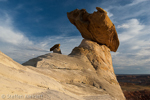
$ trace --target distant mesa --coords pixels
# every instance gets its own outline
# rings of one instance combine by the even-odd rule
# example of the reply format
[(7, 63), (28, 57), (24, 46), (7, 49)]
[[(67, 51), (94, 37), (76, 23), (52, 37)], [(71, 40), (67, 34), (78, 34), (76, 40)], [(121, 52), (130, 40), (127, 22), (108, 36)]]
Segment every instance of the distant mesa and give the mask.
[(98, 44), (102, 44), (107, 46), (110, 50), (116, 52), (119, 46), (119, 41), (118, 36), (116, 31), (115, 26), (111, 21), (109, 17), (107, 16), (107, 12), (101, 8), (100, 7), (96, 7), (96, 8), (98, 11), (91, 14), (90, 14), (84, 9), (80, 9), (82, 10), (77, 9), (73, 11), (67, 13), (68, 18), (72, 24), (74, 24), (80, 32), (83, 38), (90, 40), (91, 40), (98, 43)]
[(61, 53), (60, 44), (55, 44), (54, 46), (50, 48), (50, 51), (54, 51), (52, 52), (55, 53), (63, 54)]

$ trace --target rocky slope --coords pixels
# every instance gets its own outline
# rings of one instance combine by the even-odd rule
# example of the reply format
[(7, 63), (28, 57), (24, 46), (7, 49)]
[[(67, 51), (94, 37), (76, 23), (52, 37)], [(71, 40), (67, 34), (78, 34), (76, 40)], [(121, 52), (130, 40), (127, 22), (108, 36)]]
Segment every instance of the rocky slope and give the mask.
[[(87, 13), (81, 14), (83, 11), (83, 9), (76, 13), (71, 13), (68, 17), (70, 21), (74, 20), (75, 26), (81, 20), (70, 19), (73, 14), (73, 17), (78, 16), (79, 13), (79, 18), (86, 20), (90, 20), (92, 18), (90, 22), (86, 22), (90, 25), (87, 27), (93, 29), (84, 32), (90, 32), (85, 38), (83, 35), (87, 33), (82, 32), (82, 27), (84, 30), (84, 25), (79, 27), (77, 26), (82, 35), (85, 39), (82, 40), (81, 44), (77, 47), (75, 47), (69, 55), (63, 55), (59, 53), (49, 53), (30, 60), (21, 65), (14, 61), (10, 58), (1, 52), (0, 53), (0, 89), (1, 87), (0, 94), (2, 99), (13, 99), (17, 100), (22, 99), (28, 100), (32, 99), (39, 100), (63, 100), (61, 99), (68, 100), (126, 100), (116, 78), (112, 64), (112, 60), (111, 56), (110, 51), (116, 51), (119, 45), (118, 37), (113, 24), (108, 17), (103, 9), (97, 8), (98, 12), (94, 13), (91, 15), (87, 15)], [(93, 23), (97, 21), (99, 22), (100, 26), (97, 26), (98, 23)], [(91, 39), (90, 36), (95, 38)]]
[[(108, 99), (113, 100), (117, 99), (118, 100), (123, 100), (125, 99), (121, 89), (116, 79), (113, 68), (112, 63), (112, 61), (110, 53), (110, 49), (104, 45), (100, 45), (95, 42), (89, 41), (91, 40), (86, 40), (84, 39), (79, 46), (79, 47), (74, 48), (72, 52), (69, 56), (54, 53), (50, 54), (47, 54), (30, 60), (23, 64), (24, 65), (29, 66), (34, 66), (36, 71), (40, 73), (48, 76), (51, 77), (60, 82), (64, 85), (67, 90), (75, 94), (84, 98), (84, 99), (95, 98), (94, 100), (98, 100), (98, 98), (101, 99), (100, 96), (102, 96), (102, 97), (107, 95)], [(107, 100), (107, 98), (103, 99), (106, 100)]]
[[(109, 48), (104, 45), (100, 45), (95, 42), (90, 41), (84, 39), (80, 45), (80, 46), (75, 48), (69, 56), (55, 53), (51, 53), (44, 55), (38, 57), (30, 60), (23, 64), (23, 66), (14, 61), (10, 58), (1, 52), (0, 55), (1, 60), (0, 65), (0, 81), (1, 79), (0, 88), (1, 88), (0, 95), (6, 98), (12, 98), (19, 99), (19, 97), (14, 97), (16, 94), (20, 96), (25, 99), (27, 99), (26, 95), (38, 96), (39, 100), (44, 100), (42, 99), (50, 100), (50, 98), (53, 100), (59, 100), (63, 99), (70, 100), (125, 100), (124, 96), (117, 81), (113, 70), (110, 52)], [(28, 97), (30, 100), (31, 97)]]
[[(59, 98), (65, 98), (69, 100), (76, 100), (81, 98), (77, 98), (79, 97), (66, 91), (63, 88), (62, 84), (61, 84), (54, 79), (47, 76), (38, 72), (34, 69), (30, 67), (25, 67), (14, 61), (12, 59), (1, 52), (0, 53), (0, 92), (0, 100), (6, 99), (5, 100), (9, 99), (18, 100), (23, 99), (28, 100), (32, 99), (31, 100), (35, 99), (36, 100), (51, 100), (49, 99), (56, 100), (62, 100)], [(66, 92), (68, 93), (65, 93)], [(68, 94), (70, 95), (67, 95)], [(81, 99), (82, 100), (82, 97)]]

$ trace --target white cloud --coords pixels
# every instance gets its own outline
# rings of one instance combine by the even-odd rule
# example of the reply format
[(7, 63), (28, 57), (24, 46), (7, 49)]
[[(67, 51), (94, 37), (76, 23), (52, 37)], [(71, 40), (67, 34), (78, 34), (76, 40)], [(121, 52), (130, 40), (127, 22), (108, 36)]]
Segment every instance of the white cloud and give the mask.
[(123, 25), (118, 25), (117, 28), (129, 28), (129, 25), (125, 24), (121, 24)]
[(73, 36), (69, 37), (64, 35), (58, 36), (50, 36), (43, 38), (41, 38), (31, 37), (34, 38), (34, 41), (29, 39), (26, 35), (25, 37), (25, 33), (21, 32), (14, 27), (13, 24), (12, 18), (7, 14), (5, 13), (3, 13), (3, 17), (0, 18), (0, 43), (1, 41), (0, 45), (1, 49), (0, 50), (12, 58), (20, 63), (22, 63), (34, 57), (36, 57), (42, 55), (46, 53), (50, 53), (49, 48), (56, 44), (60, 43), (61, 45), (61, 47), (62, 53), (67, 55), (67, 54), (71, 53), (71, 52), (74, 47), (79, 45), (82, 39), (82, 37), (80, 36)]
[(149, 17), (150, 8), (149, 10), (148, 7), (149, 9), (150, 0), (132, 0), (131, 3), (124, 4), (124, 5), (120, 3), (119, 4), (120, 0), (116, 0), (114, 4), (114, 0), (113, 2), (108, 2), (112, 5), (110, 6), (108, 6), (107, 9), (109, 11), (112, 13), (113, 13), (113, 19), (115, 23), (116, 21), (117, 25), (119, 21), (127, 20), (128, 18), (128, 20), (132, 18), (132, 19), (138, 17)]
[(139, 4), (143, 2), (147, 1), (149, 0), (132, 0), (134, 1), (126, 6), (133, 6)]
[(62, 51), (62, 53), (67, 55), (67, 54), (71, 53), (72, 49), (80, 44), (82, 40), (82, 37), (80, 36), (71, 36), (67, 37), (69, 36), (65, 36), (61, 35), (63, 36), (52, 36), (46, 37), (42, 39), (41, 40), (36, 46), (38, 46), (44, 49), (44, 50), (48, 50), (49, 52), (49, 48), (53, 46), (55, 44), (61, 43), (60, 44), (62, 45), (60, 47)]
[(108, 12), (107, 11), (107, 15), (110, 17), (114, 16), (113, 15), (112, 13)]
[[(113, 13), (111, 13), (107, 8), (105, 9), (105, 8), (103, 8), (107, 12), (107, 14), (109, 17), (112, 17), (113, 16)], [(94, 11), (97, 12), (97, 10), (96, 9), (95, 6), (94, 7), (92, 7), (92, 9), (89, 10), (89, 13), (93, 13)], [(94, 8), (94, 9), (93, 9)]]
[(11, 24), (13, 24), (11, 19), (7, 13), (3, 13), (3, 15), (0, 19), (1, 23), (0, 21), (0, 41), (2, 42), (6, 42), (10, 43), (14, 45), (17, 45), (22, 44), (20, 45), (27, 44), (32, 44), (32, 41), (31, 41), (22, 33), (14, 29), (13, 25)]
[(5, 45), (0, 44), (1, 48), (2, 46), (1, 51), (3, 52), (15, 60), (20, 63), (22, 63), (30, 59), (38, 56), (43, 55), (47, 53), (53, 53), (49, 51), (50, 47), (51, 47), (56, 44), (60, 43), (61, 44), (60, 48), (63, 54), (67, 55), (71, 52), (73, 48), (79, 45), (82, 40), (82, 37), (80, 36), (69, 37), (65, 36), (50, 36), (48, 37), (42, 38), (38, 38), (38, 40), (33, 42), (35, 43), (34, 44), (30, 44), (25, 46), (23, 45), (15, 46), (8, 44), (6, 46), (6, 42)]
[[(122, 73), (143, 73), (143, 69), (144, 71), (146, 68), (146, 66), (150, 66), (150, 54), (149, 50), (150, 44), (149, 36), (150, 32), (149, 26), (147, 26), (141, 23), (139, 20), (135, 19), (130, 19), (120, 25), (117, 26), (118, 29), (119, 27), (120, 32), (119, 36), (120, 42), (120, 46), (116, 54), (112, 52), (113, 62), (114, 66), (116, 66), (118, 67), (114, 68), (117, 72), (121, 71)], [(124, 70), (129, 70), (129, 69), (133, 71), (126, 72), (122, 72)], [(124, 67), (124, 69), (122, 70), (122, 67)], [(137, 70), (139, 70), (140, 68), (141, 72)], [(117, 66), (121, 67), (121, 68), (117, 68), (119, 67)], [(128, 28), (125, 27), (128, 26)], [(145, 72), (148, 73), (150, 72)]]
[(146, 27), (144, 25), (140, 24), (138, 20), (136, 19), (131, 19), (129, 20), (125, 23), (121, 25), (118, 25), (117, 28), (121, 28), (125, 29), (120, 35), (119, 33), (119, 37), (120, 41), (124, 42), (122, 41), (128, 41), (128, 40), (136, 37), (137, 35), (142, 34), (142, 30)]
[(16, 31), (15, 31), (10, 27), (8, 27), (0, 26), (0, 41), (5, 42), (7, 42), (15, 45), (24, 44), (32, 44), (32, 41), (28, 41), (30, 40), (21, 33)]
[[(120, 45), (118, 51), (114, 53), (112, 52), (113, 63), (116, 73), (150, 73), (146, 70), (150, 70), (149, 65), (150, 67), (150, 38), (150, 29), (149, 20), (146, 20), (146, 18), (149, 19), (149, 15), (150, 9), (148, 9), (149, 7), (149, 0), (132, 0), (132, 2), (123, 6), (120, 2), (119, 4), (120, 0), (110, 1), (107, 0), (106, 2), (100, 2), (102, 3), (96, 2), (96, 4), (88, 4), (90, 5), (86, 8), (89, 8), (89, 12), (93, 13), (93, 11), (96, 11), (95, 7), (98, 6), (102, 7), (106, 10), (108, 15), (112, 21), (117, 27), (118, 34), (120, 41)], [(69, 54), (74, 47), (79, 45), (83, 37), (79, 36), (69, 37), (64, 35), (58, 36), (50, 36), (43, 38), (41, 38), (31, 37), (35, 39), (34, 40), (30, 40), (25, 34), (24, 32), (20, 32), (19, 30), (14, 27), (13, 23), (14, 23), (10, 16), (6, 14), (5, 12), (3, 17), (1, 14), (0, 21), (0, 50), (5, 53), (12, 58), (21, 63), (25, 62), (25, 61), (40, 55), (47, 53), (49, 53), (49, 48), (53, 46), (54, 44), (59, 43), (61, 44), (61, 49), (63, 54)], [(78, 31), (73, 25), (68, 25), (69, 27), (62, 26), (61, 24), (56, 24), (58, 25), (53, 26), (56, 20), (55, 20), (47, 27), (52, 28), (54, 28), (58, 30), (62, 33), (68, 34), (75, 30)], [(15, 9), (20, 9), (24, 8), (24, 5), (18, 5)], [(62, 19), (56, 21), (63, 23), (66, 21), (63, 22), (64, 18), (60, 18)], [(36, 19), (32, 19), (38, 22), (42, 19), (40, 18)], [(0, 0), (1, 1), (8, 1), (6, 0)], [(111, 3), (111, 6), (107, 6), (110, 5)]]
[(107, 9), (104, 9), (107, 13), (108, 16), (111, 17), (114, 15)]

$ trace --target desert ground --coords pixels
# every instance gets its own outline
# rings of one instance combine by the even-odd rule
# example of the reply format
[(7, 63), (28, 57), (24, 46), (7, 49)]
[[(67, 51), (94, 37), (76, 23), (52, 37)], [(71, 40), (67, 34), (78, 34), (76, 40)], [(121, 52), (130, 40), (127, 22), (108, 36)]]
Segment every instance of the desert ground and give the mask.
[(150, 100), (150, 75), (117, 75), (117, 78), (120, 85), (127, 100)]

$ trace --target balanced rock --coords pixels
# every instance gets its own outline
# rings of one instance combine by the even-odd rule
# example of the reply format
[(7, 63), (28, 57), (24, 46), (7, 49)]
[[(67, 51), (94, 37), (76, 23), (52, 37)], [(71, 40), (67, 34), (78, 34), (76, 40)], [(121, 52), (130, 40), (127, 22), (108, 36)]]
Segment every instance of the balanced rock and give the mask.
[(119, 44), (119, 41), (118, 36), (116, 31), (115, 26), (111, 21), (107, 15), (107, 12), (101, 8), (100, 7), (96, 7), (96, 9), (99, 11), (92, 13), (94, 14), (90, 14), (84, 9), (80, 9), (82, 10), (77, 9), (71, 12), (67, 13), (68, 18), (72, 24), (74, 24), (80, 32), (83, 38), (97, 42), (97, 43), (106, 45), (106, 46), (111, 49), (109, 50), (116, 52), (118, 48)]
[(55, 44), (54, 46), (50, 48), (50, 51), (53, 51), (53, 53), (57, 53), (62, 54), (61, 51), (60, 47), (59, 49), (60, 45), (61, 44)]

